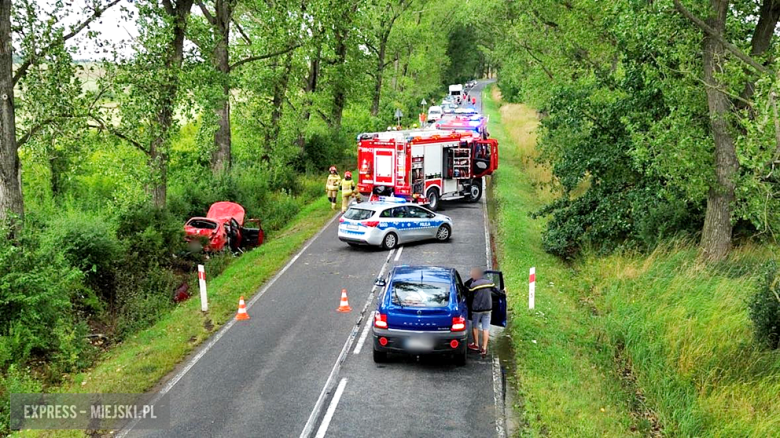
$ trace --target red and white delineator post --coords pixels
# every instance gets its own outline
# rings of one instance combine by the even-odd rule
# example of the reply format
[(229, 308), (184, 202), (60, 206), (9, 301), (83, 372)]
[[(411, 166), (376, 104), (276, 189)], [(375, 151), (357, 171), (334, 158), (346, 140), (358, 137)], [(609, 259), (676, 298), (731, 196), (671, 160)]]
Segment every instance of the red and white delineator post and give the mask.
[(530, 267), (529, 284), (529, 309), (535, 309), (535, 279), (536, 281), (535, 267)]
[(199, 285), (200, 293), (201, 307), (202, 312), (207, 312), (208, 310), (207, 290), (206, 285), (206, 280), (205, 269), (204, 265), (198, 264), (198, 273)]

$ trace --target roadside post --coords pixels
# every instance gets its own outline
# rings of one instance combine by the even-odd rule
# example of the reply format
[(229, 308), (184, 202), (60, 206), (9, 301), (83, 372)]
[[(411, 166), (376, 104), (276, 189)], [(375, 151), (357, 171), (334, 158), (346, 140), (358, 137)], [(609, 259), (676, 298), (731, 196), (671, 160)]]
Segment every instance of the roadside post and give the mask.
[(202, 312), (207, 312), (208, 310), (207, 292), (206, 283), (205, 269), (204, 265), (200, 264), (198, 266), (198, 274), (200, 294), (201, 308)]
[(536, 278), (535, 271), (535, 267), (530, 267), (529, 284), (529, 309), (533, 310), (535, 307), (535, 282)]

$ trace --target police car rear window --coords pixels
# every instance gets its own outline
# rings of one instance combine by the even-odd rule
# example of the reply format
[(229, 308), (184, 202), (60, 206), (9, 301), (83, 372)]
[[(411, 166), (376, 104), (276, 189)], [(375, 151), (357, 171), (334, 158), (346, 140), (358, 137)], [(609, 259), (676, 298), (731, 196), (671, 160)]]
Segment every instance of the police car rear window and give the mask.
[(449, 294), (450, 288), (448, 283), (430, 282), (394, 282), (392, 287), (393, 293), (392, 302), (397, 305), (413, 307), (446, 307), (449, 302)]
[(364, 220), (369, 219), (373, 215), (374, 211), (370, 210), (354, 208), (350, 208), (343, 216), (345, 219), (352, 220)]

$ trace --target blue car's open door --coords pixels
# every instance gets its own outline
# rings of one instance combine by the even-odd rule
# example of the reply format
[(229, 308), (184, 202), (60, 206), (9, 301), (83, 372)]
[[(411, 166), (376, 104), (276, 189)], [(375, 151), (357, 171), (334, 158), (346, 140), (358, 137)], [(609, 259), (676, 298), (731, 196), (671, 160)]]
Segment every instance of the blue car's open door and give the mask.
[(507, 303), (504, 280), (503, 275), (501, 271), (485, 271), (484, 274), (485, 278), (493, 282), (498, 290), (498, 293), (493, 292), (492, 296), (493, 304), (492, 302), (491, 325), (505, 327), (507, 318)]

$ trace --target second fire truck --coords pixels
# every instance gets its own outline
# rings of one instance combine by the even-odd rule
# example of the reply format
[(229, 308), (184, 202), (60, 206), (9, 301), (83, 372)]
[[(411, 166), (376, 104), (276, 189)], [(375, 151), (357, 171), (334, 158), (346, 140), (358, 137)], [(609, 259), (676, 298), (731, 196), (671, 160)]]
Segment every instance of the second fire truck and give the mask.
[(494, 139), (485, 139), (477, 133), (434, 130), (407, 130), (360, 134), (358, 138), (358, 190), (365, 195), (373, 195), (402, 197), (418, 203), (428, 204), (430, 209), (437, 210), (441, 199), (452, 199), (463, 198), (475, 203), (481, 198), (483, 190), (482, 178), (493, 173), (498, 167), (498, 142)]

